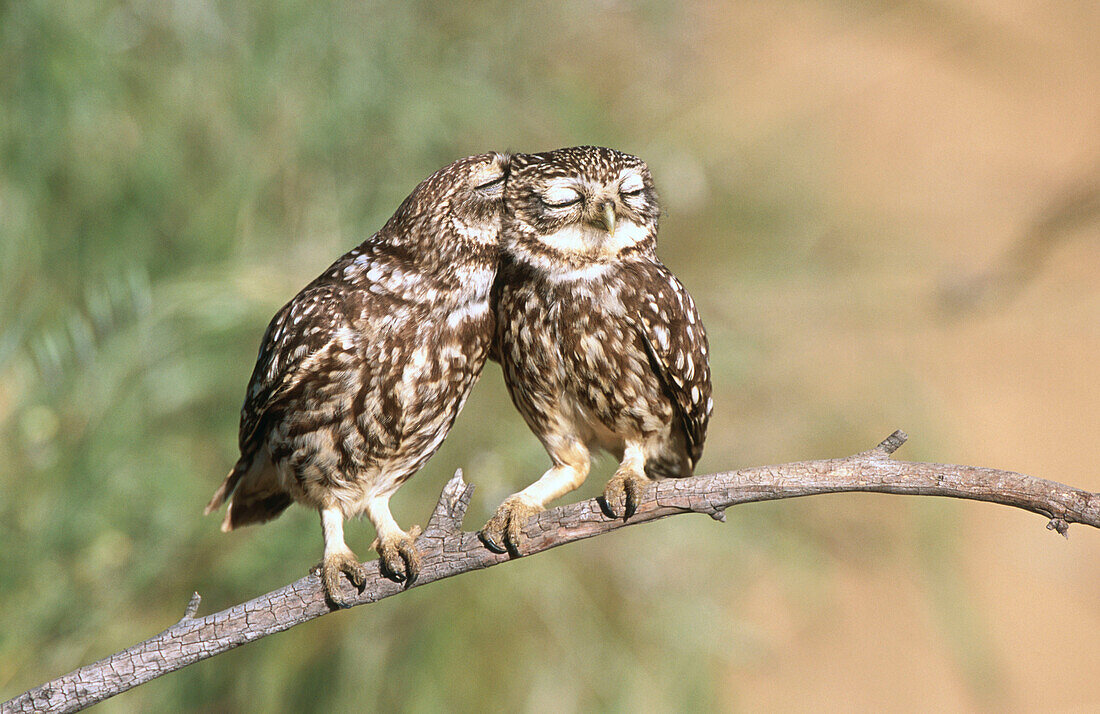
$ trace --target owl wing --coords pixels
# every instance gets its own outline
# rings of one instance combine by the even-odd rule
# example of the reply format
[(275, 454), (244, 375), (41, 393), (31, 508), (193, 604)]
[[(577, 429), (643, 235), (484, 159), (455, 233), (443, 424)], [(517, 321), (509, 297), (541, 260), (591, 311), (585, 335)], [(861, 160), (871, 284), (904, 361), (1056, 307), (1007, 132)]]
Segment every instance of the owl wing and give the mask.
[(240, 418), (239, 445), (241, 456), (206, 506), (205, 512), (209, 514), (233, 494), (233, 503), (222, 526), (223, 530), (272, 519), (290, 504), (290, 497), (273, 484), (271, 472), (259, 463), (259, 469), (254, 468), (255, 455), (262, 441), (262, 425), (265, 417), (278, 407), (288, 393), (310, 376), (346, 321), (340, 300), (331, 286), (311, 284), (280, 310), (268, 325), (250, 381)]
[(646, 350), (650, 363), (666, 394), (672, 402), (684, 432), (693, 467), (701, 456), (712, 405), (712, 390), (706, 331), (700, 319), (693, 299), (677, 278), (663, 265), (657, 264), (637, 283), (639, 291), (637, 304), (640, 309), (634, 322)]
[(340, 331), (349, 327), (343, 299), (335, 285), (315, 283), (307, 287), (281, 309), (270, 322), (263, 338), (241, 413), (239, 443), (242, 453), (247, 452), (265, 415), (277, 408), (284, 398), (315, 371), (327, 350), (339, 336)]

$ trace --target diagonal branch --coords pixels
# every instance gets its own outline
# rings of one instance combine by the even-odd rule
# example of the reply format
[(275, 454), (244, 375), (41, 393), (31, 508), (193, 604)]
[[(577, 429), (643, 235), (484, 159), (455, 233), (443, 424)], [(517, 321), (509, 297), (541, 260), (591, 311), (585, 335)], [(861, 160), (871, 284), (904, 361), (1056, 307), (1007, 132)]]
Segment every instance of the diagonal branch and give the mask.
[[(856, 491), (963, 498), (1003, 504), (1038, 513), (1050, 519), (1047, 527), (1065, 536), (1071, 522), (1100, 527), (1100, 495), (1013, 472), (969, 466), (897, 461), (889, 456), (907, 440), (905, 433), (897, 431), (872, 450), (845, 458), (789, 463), (652, 483), (636, 513), (627, 521), (608, 518), (594, 499), (542, 512), (526, 526), (524, 552), (531, 554), (628, 526), (682, 513), (699, 512), (724, 521), (724, 510), (737, 504), (820, 494)], [(291, 584), (217, 613), (196, 619), (200, 596), (194, 594), (181, 621), (154, 637), (24, 693), (0, 705), (1, 712), (76, 711), (169, 672), (330, 612), (317, 576), (312, 574)], [(418, 545), (423, 555), (420, 577), (411, 587), (419, 587), (448, 577), (506, 562), (512, 556), (490, 552), (475, 534), (460, 529), (473, 491), (458, 472), (446, 485)], [(366, 564), (369, 578), (363, 591), (352, 596), (355, 604), (370, 603), (402, 592), (405, 588), (382, 577), (374, 560)]]

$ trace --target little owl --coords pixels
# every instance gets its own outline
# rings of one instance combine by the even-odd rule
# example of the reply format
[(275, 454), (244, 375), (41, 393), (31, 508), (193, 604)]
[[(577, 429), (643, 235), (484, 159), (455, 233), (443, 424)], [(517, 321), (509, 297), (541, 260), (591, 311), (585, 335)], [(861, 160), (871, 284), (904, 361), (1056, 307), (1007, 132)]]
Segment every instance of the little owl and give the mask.
[(609, 450), (621, 464), (604, 490), (604, 504), (611, 516), (629, 518), (634, 512), (648, 479), (690, 476), (700, 456), (712, 407), (707, 337), (690, 294), (655, 255), (659, 207), (649, 170), (641, 159), (606, 148), (585, 146), (513, 157), (505, 193), (505, 213), (501, 233), (504, 253), (492, 297), (497, 320), (492, 356), (499, 358), (512, 400), (551, 458), (552, 466), (539, 480), (505, 500), (480, 533), (490, 549), (518, 553), (523, 525), (549, 502), (578, 487), (587, 476), (593, 449)]
[(242, 410), (239, 434), (240, 458), (208, 505), (207, 514), (231, 498), (222, 527), (223, 531), (276, 518), (293, 500), (319, 511), (325, 544), (321, 576), (327, 598), (338, 606), (349, 604), (339, 589), (340, 572), (361, 589), (366, 571), (344, 541), (343, 520), (365, 513), (375, 527), (382, 574), (394, 580), (411, 582), (418, 575), (419, 557), (415, 544), (420, 528), (403, 531), (392, 517), (388, 503), (394, 492), (436, 452), (462, 407), (486, 360), (494, 327), (488, 299), (498, 261), (502, 197), (510, 158), (499, 153), (459, 159), (419, 184), (380, 231), (335, 262), (277, 313), (265, 333)]

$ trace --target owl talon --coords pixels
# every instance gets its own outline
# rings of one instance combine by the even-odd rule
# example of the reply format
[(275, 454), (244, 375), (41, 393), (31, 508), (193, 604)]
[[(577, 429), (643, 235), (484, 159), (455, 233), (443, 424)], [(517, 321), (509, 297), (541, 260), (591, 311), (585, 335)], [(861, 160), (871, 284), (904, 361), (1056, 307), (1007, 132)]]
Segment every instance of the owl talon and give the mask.
[(642, 499), (649, 480), (643, 475), (631, 472), (620, 472), (615, 474), (605, 487), (603, 498), (604, 509), (609, 517), (627, 519), (634, 515)]
[(408, 533), (402, 532), (398, 535), (375, 540), (373, 546), (380, 555), (380, 570), (382, 575), (396, 582), (410, 584), (415, 582), (420, 572), (420, 554), (415, 544), (415, 539), (420, 536), (421, 530), (418, 526), (414, 526)]
[(480, 539), (488, 549), (495, 553), (501, 554), (506, 553), (508, 549), (500, 541), (500, 533), (490, 532), (488, 523), (484, 529), (478, 533)]
[(350, 582), (358, 591), (362, 591), (366, 581), (366, 571), (353, 552), (349, 550), (327, 556), (318, 568), (321, 578), (326, 599), (339, 608), (346, 608), (354, 604), (352, 600), (343, 595), (340, 580), (341, 573), (345, 574)]
[(545, 509), (530, 503), (518, 496), (512, 496), (505, 500), (480, 532), (479, 537), (490, 550), (497, 553), (509, 553), (516, 557), (521, 556), (520, 545), (523, 539), (522, 529), (533, 517)]

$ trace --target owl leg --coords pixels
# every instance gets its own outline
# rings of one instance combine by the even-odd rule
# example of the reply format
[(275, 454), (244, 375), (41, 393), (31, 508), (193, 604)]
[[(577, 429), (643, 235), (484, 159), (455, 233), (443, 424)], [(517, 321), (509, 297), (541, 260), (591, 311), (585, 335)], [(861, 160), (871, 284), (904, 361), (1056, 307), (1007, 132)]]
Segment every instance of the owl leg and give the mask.
[(408, 533), (401, 529), (393, 518), (389, 508), (390, 495), (376, 497), (367, 502), (366, 513), (375, 528), (377, 536), (371, 546), (379, 552), (381, 572), (384, 576), (396, 582), (405, 582), (412, 583), (418, 577), (420, 565), (420, 555), (414, 543), (421, 532), (420, 526), (414, 526)]
[(342, 594), (340, 586), (340, 574), (344, 573), (357, 589), (362, 590), (366, 579), (366, 571), (356, 556), (345, 543), (343, 531), (343, 514), (337, 507), (321, 508), (321, 518), (324, 541), (324, 555), (321, 570), (322, 581), (326, 597), (331, 602), (341, 608), (351, 606), (351, 601)]
[(582, 445), (575, 445), (565, 453), (553, 454), (556, 465), (544, 473), (539, 480), (504, 501), (479, 534), (482, 540), (490, 550), (500, 553), (508, 552), (517, 557), (521, 555), (520, 548), (523, 528), (531, 518), (545, 509), (545, 504), (577, 488), (584, 482), (590, 467), (590, 459), (587, 449)]
[(615, 474), (605, 487), (603, 498), (605, 510), (613, 518), (628, 518), (634, 514), (648, 484), (649, 480), (644, 469), (646, 459), (642, 443), (637, 441), (628, 441), (624, 449), (624, 456)]

